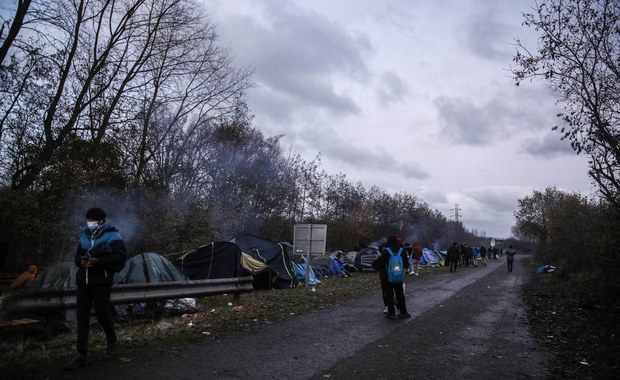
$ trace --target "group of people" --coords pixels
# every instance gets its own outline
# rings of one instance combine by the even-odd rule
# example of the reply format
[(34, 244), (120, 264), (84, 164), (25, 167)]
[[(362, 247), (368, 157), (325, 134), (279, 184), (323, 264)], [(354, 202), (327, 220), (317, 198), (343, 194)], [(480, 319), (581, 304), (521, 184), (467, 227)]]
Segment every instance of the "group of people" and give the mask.
[(460, 245), (455, 242), (448, 248), (446, 261), (450, 268), (450, 272), (456, 272), (458, 266), (478, 266), (478, 262), (483, 266), (487, 266), (487, 260), (492, 259), (496, 260), (505, 255), (507, 260), (508, 271), (512, 272), (514, 256), (516, 252), (511, 244), (505, 252), (502, 248), (494, 247), (490, 247), (487, 249), (483, 246), (479, 247), (473, 247), (467, 244)]

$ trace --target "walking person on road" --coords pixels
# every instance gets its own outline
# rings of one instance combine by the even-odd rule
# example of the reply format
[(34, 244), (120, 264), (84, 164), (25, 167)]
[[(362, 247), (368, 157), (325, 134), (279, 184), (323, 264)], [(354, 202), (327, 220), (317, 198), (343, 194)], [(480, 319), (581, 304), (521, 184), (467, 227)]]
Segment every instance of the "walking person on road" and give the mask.
[(387, 304), (388, 310), (386, 317), (390, 319), (396, 319), (394, 296), (396, 297), (396, 304), (400, 308), (399, 318), (410, 318), (411, 316), (407, 311), (402, 281), (394, 283), (388, 280), (387, 266), (391, 258), (390, 250), (395, 254), (399, 251), (403, 262), (405, 274), (409, 264), (408, 257), (406, 252), (395, 236), (391, 236), (387, 238), (386, 247), (378, 258), (374, 260), (372, 265), (379, 273), (382, 281), (382, 285), (384, 302)]
[(513, 266), (514, 257), (516, 253), (511, 244), (508, 249), (504, 252), (506, 256), (508, 273), (509, 272), (512, 272)]
[(74, 261), (78, 269), (76, 276), (77, 292), (77, 356), (63, 368), (71, 370), (90, 364), (88, 357), (88, 341), (90, 325), (90, 313), (93, 303), (98, 322), (104, 330), (107, 343), (105, 358), (110, 359), (117, 355), (117, 338), (112, 320), (108, 311), (114, 273), (123, 268), (127, 258), (126, 247), (118, 230), (109, 224), (105, 224), (106, 214), (101, 208), (91, 208), (86, 213), (86, 226), (81, 228), (81, 233)]

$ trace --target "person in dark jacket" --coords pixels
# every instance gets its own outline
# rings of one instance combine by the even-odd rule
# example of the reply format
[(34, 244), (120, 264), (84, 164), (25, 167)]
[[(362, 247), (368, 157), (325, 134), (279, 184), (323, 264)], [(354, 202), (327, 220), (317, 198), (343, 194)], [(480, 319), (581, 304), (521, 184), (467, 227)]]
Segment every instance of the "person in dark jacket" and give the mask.
[(390, 283), (387, 279), (387, 265), (389, 262), (391, 256), (387, 249), (388, 247), (395, 253), (401, 250), (401, 255), (406, 274), (406, 270), (409, 266), (408, 258), (406, 250), (402, 248), (401, 244), (397, 240), (395, 236), (389, 236), (386, 243), (386, 248), (382, 251), (380, 256), (373, 262), (372, 266), (379, 272), (382, 284), (384, 302), (387, 304), (388, 310), (386, 317), (390, 319), (395, 319), (395, 309), (394, 294), (396, 297), (396, 303), (400, 309), (399, 318), (410, 318), (411, 316), (407, 311), (407, 310), (402, 282), (396, 283)]
[(448, 248), (447, 252), (447, 256), (449, 263), (450, 272), (456, 272), (457, 270), (458, 265), (459, 261), (459, 255), (458, 246), (456, 242), (454, 242), (453, 245)]
[(78, 269), (76, 276), (77, 292), (77, 356), (63, 368), (71, 370), (89, 364), (88, 355), (88, 346), (90, 311), (93, 304), (95, 309), (96, 317), (105, 333), (107, 344), (105, 357), (109, 359), (115, 357), (117, 353), (117, 339), (113, 323), (108, 310), (114, 273), (123, 267), (127, 258), (126, 248), (119, 231), (114, 227), (106, 223), (106, 214), (101, 208), (90, 208), (86, 214), (86, 226), (81, 229), (81, 233), (74, 261)]

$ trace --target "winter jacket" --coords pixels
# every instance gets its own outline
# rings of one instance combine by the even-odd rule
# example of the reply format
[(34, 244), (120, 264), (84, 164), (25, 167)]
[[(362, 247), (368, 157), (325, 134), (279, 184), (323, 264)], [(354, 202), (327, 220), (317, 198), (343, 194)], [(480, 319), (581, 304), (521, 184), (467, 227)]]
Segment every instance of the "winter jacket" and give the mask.
[(505, 251), (505, 256), (506, 254), (507, 261), (513, 261), (516, 253), (517, 252), (513, 249), (509, 249)]
[[(380, 277), (381, 281), (386, 282), (388, 281), (387, 266), (389, 262), (391, 256), (387, 249), (384, 249), (379, 257), (372, 262), (372, 267), (379, 272)], [(401, 252), (401, 255), (405, 269), (409, 268), (409, 262), (407, 254), (407, 251), (403, 248)], [(391, 247), (392, 252), (397, 253), (401, 246)]]
[[(113, 285), (114, 271), (119, 271), (125, 264), (127, 257), (126, 248), (119, 231), (114, 227), (108, 224), (104, 224), (94, 234), (86, 227), (82, 228), (78, 246), (74, 261), (79, 268), (76, 277), (76, 284), (79, 286), (90, 285), (94, 286), (103, 285)], [(82, 267), (80, 264), (81, 260), (86, 260), (89, 258), (97, 258), (98, 262), (89, 267)]]

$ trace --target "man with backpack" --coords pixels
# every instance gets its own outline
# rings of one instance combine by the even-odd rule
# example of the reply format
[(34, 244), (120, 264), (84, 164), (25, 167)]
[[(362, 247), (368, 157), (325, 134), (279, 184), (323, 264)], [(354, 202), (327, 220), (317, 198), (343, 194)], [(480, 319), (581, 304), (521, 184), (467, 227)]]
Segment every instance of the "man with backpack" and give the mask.
[(410, 318), (411, 316), (407, 311), (403, 287), (404, 276), (409, 265), (408, 256), (406, 251), (398, 241), (395, 236), (390, 236), (387, 240), (385, 249), (381, 253), (379, 257), (374, 261), (372, 266), (379, 272), (382, 281), (383, 297), (388, 309), (387, 319), (396, 319), (395, 309), (394, 294), (400, 310), (399, 318)]

